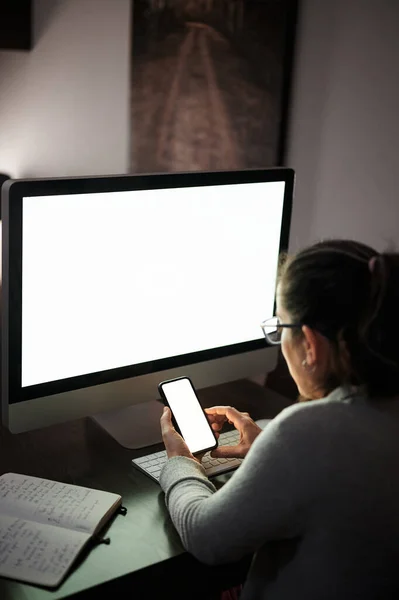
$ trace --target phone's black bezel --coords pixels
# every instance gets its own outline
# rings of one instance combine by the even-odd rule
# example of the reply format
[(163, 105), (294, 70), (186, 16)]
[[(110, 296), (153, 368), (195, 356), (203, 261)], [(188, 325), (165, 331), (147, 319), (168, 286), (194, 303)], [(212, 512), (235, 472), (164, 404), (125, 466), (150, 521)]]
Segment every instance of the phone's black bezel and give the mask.
[(176, 420), (172, 409), (168, 401), (165, 393), (162, 388), (163, 385), (169, 384), (183, 379), (187, 379), (191, 386), (195, 396), (202, 411), (208, 423), (210, 429), (215, 440), (215, 445), (192, 453), (194, 455), (202, 454), (211, 450), (215, 449), (218, 445), (218, 441), (214, 432), (208, 420), (205, 411), (200, 402), (195, 388), (191, 380), (188, 376), (179, 376), (181, 377), (174, 378), (160, 382), (158, 385), (158, 389), (161, 399), (166, 406), (168, 406), (171, 411), (172, 415), (172, 421), (175, 428), (182, 437), (184, 438)]

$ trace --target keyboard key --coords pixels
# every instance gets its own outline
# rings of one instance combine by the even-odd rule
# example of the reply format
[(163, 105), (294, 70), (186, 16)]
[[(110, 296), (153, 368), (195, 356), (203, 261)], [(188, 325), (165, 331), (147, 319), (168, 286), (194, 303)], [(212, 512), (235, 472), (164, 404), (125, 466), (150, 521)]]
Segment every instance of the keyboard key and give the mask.
[(135, 462), (141, 466), (147, 465), (148, 466), (150, 461), (148, 460), (148, 456), (144, 456), (146, 457), (140, 457), (142, 458), (135, 459)]
[(149, 473), (153, 473), (160, 472), (160, 469), (158, 465), (152, 465), (147, 468), (147, 469)]

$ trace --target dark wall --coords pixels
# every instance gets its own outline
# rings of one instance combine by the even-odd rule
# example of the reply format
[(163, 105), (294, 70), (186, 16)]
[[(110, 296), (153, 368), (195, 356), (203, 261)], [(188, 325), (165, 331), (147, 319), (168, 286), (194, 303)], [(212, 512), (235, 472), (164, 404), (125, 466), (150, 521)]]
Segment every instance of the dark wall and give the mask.
[(30, 50), (32, 47), (32, 0), (1, 0), (0, 5), (0, 50)]

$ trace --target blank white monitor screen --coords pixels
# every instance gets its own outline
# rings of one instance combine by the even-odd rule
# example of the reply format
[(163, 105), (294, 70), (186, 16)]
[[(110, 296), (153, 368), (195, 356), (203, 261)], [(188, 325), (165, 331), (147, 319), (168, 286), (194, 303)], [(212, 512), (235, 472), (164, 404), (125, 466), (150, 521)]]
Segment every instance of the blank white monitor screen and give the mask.
[(276, 278), (283, 212), (285, 181), (274, 181), (197, 187), (24, 197), (22, 211), (22, 330), (21, 387), (29, 386), (136, 364), (262, 339), (260, 322), (273, 314)]

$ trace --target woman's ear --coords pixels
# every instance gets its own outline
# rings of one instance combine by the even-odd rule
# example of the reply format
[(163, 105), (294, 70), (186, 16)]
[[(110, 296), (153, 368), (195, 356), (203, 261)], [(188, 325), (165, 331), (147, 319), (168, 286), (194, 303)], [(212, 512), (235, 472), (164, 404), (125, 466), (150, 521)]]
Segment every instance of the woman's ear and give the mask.
[(314, 368), (317, 366), (326, 366), (330, 353), (330, 346), (328, 341), (322, 334), (306, 325), (305, 324), (302, 328), (305, 360), (309, 368)]

